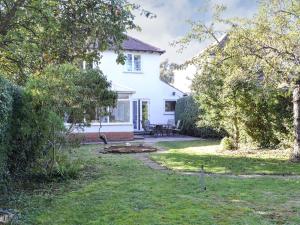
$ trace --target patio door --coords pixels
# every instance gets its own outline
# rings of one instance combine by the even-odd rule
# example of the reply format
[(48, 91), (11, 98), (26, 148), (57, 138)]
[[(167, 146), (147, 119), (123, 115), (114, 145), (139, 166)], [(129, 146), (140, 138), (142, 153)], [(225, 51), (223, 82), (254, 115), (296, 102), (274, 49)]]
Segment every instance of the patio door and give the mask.
[(132, 109), (133, 115), (133, 122), (134, 130), (137, 131), (142, 131), (143, 129), (143, 121), (148, 120), (150, 120), (149, 113), (149, 104), (150, 106), (149, 100), (141, 99), (137, 99), (132, 102), (133, 110)]

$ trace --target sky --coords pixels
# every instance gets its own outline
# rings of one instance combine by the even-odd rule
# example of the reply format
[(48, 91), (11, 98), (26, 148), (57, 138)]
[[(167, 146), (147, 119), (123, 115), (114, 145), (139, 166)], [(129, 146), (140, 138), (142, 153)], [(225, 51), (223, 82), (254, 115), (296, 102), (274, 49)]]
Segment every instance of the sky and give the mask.
[(179, 0), (131, 0), (131, 2), (138, 4), (143, 8), (155, 14), (157, 18), (151, 19), (136, 14), (135, 23), (141, 27), (142, 31), (140, 32), (130, 30), (129, 35), (160, 48), (166, 51), (166, 53), (162, 55), (162, 60), (167, 59), (171, 62), (182, 63), (191, 58), (205, 48), (209, 44), (208, 42), (202, 43), (195, 42), (181, 53), (178, 52), (178, 48), (170, 46), (170, 43), (183, 37), (189, 30), (189, 26), (186, 20), (200, 20), (210, 23), (211, 18), (208, 14), (212, 11), (212, 7), (217, 4), (222, 4), (227, 7), (225, 14), (225, 16), (240, 17), (248, 17), (256, 13), (257, 9), (257, 5), (256, 0)]
[[(226, 10), (224, 13), (224, 17), (252, 17), (257, 11), (257, 0), (129, 0), (130, 2), (138, 4), (144, 9), (149, 11), (156, 15), (156, 18), (152, 19), (147, 18), (136, 13), (135, 23), (140, 26), (142, 30), (139, 32), (130, 30), (129, 35), (162, 49), (167, 52), (161, 56), (161, 61), (167, 59), (171, 62), (181, 64), (198, 54), (209, 45), (212, 44), (208, 41), (202, 43), (195, 41), (182, 52), (178, 52), (178, 48), (171, 46), (170, 43), (180, 39), (181, 38), (186, 35), (190, 28), (187, 20), (197, 21), (198, 20), (209, 24), (211, 21), (211, 13), (216, 4), (225, 6)], [(184, 70), (179, 70), (175, 71), (175, 82), (172, 84), (177, 88), (187, 93), (191, 93), (191, 81), (196, 71), (196, 67), (190, 66)]]

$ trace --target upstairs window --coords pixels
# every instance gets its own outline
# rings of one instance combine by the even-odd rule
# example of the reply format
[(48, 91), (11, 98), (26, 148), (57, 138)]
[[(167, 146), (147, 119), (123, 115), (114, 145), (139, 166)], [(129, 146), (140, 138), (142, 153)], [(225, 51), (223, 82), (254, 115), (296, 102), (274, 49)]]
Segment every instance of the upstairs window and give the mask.
[(127, 54), (126, 57), (126, 65), (125, 63), (126, 72), (141, 72), (141, 55), (129, 54)]

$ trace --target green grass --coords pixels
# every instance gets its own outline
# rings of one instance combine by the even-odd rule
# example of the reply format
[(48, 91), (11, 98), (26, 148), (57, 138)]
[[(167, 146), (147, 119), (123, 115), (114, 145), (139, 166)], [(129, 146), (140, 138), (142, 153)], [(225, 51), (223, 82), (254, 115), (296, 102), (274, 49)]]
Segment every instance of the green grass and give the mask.
[(60, 183), (47, 183), (34, 189), (20, 190), (13, 197), (10, 202), (0, 203), (2, 207), (16, 208), (21, 214), (22, 224), (65, 225), (89, 225), (93, 224), (100, 225), (183, 225), (201, 224), (206, 225), (216, 224), (220, 225), (243, 224), (300, 224), (300, 181), (264, 178), (258, 179), (239, 179), (216, 177), (206, 177), (207, 192), (199, 192), (199, 178), (195, 176), (181, 176), (172, 172), (168, 173), (153, 170), (145, 166), (130, 155), (98, 155), (95, 150), (97, 146), (84, 146), (74, 155), (82, 159), (86, 167), (81, 176), (76, 180), (65, 181)]
[(169, 150), (167, 152), (151, 154), (151, 158), (169, 168), (184, 171), (198, 171), (203, 164), (206, 172), (213, 173), (246, 174), (263, 174), (286, 175), (300, 174), (300, 163), (293, 163), (288, 160), (289, 154), (288, 150), (255, 150), (233, 151), (219, 151), (219, 141), (208, 141), (204, 140), (202, 141), (174, 142), (160, 142), (158, 145)]

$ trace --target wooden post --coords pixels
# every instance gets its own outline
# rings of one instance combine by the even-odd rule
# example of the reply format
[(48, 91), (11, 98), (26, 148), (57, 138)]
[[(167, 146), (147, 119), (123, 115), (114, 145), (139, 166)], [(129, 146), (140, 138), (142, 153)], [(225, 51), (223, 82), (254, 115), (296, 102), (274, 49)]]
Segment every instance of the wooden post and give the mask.
[(200, 189), (201, 191), (205, 191), (206, 190), (205, 179), (205, 174), (204, 167), (205, 166), (201, 165), (200, 176)]
[(299, 161), (300, 159), (300, 85), (298, 84), (297, 84), (294, 89), (293, 94), (293, 104), (294, 122), (294, 132), (295, 136), (294, 149), (292, 157), (292, 160), (297, 161)]

